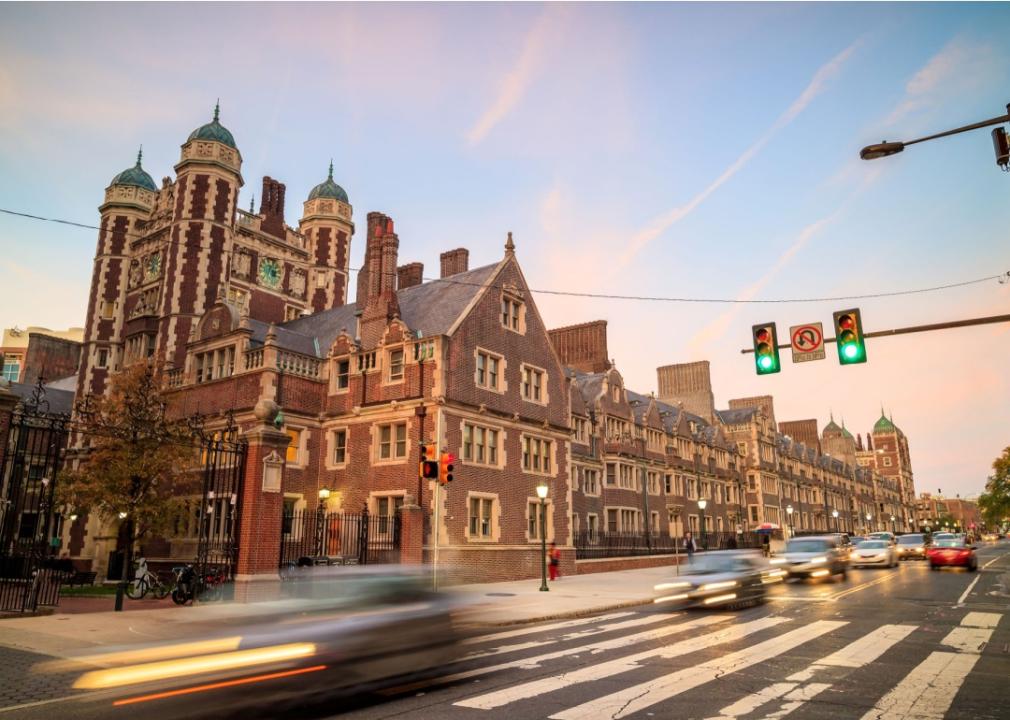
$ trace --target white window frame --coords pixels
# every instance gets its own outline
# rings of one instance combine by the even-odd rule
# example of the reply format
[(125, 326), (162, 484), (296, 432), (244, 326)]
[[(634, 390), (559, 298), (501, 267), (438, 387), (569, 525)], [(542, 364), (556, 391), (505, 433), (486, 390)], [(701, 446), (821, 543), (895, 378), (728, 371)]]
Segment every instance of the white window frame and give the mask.
[[(406, 354), (403, 347), (395, 348), (388, 351), (385, 356), (387, 370), (386, 375), (386, 382), (390, 384), (403, 383), (405, 376), (406, 358)], [(394, 355), (399, 354), (399, 362), (394, 364)], [(394, 370), (398, 364), (399, 370), (398, 374), (394, 375)]]
[[(374, 425), (374, 464), (378, 465), (385, 464), (393, 464), (405, 462), (410, 452), (410, 422), (405, 420), (398, 420)], [(389, 441), (389, 454), (386, 458), (382, 456), (383, 436), (384, 428), (389, 428), (390, 432)], [(397, 437), (397, 428), (404, 426), (404, 438), (401, 442)], [(403, 454), (398, 454), (399, 446), (402, 442), (403, 448)]]
[[(468, 542), (479, 543), (492, 543), (500, 541), (500, 503), (498, 493), (471, 492), (467, 494), (466, 504), (467, 520), (464, 531), (464, 535)], [(490, 512), (487, 518), (487, 533), (479, 532), (475, 534), (473, 531), (474, 515), (472, 514), (474, 501), (478, 501), (480, 514), (477, 518), (479, 524), (484, 520), (484, 508), (490, 506)]]
[[(548, 374), (546, 369), (522, 362), (520, 369), (520, 394), (523, 400), (529, 402), (540, 405), (545, 405), (549, 404), (548, 383)], [(539, 392), (539, 398), (534, 396), (535, 391)]]
[[(350, 449), (349, 445), (350, 433), (350, 428), (345, 426), (333, 428), (329, 430), (329, 438), (330, 442), (328, 456), (327, 454), (328, 461), (327, 466), (333, 468), (342, 468), (346, 466), (349, 459)], [(337, 438), (340, 433), (344, 433), (343, 460), (338, 461), (336, 455), (338, 449)]]
[[(503, 466), (503, 440), (506, 434), (502, 428), (466, 421), (462, 421), (461, 426), (461, 460), (463, 464), (494, 468), (499, 468)], [(495, 457), (492, 462), (491, 456), (492, 451)], [(493, 436), (494, 444), (490, 443)]]
[[(474, 352), (474, 382), (477, 387), (500, 394), (506, 393), (507, 385), (505, 378), (505, 369), (507, 365), (505, 358), (500, 354), (477, 346)], [(495, 369), (495, 379), (493, 384), (491, 381), (491, 367), (493, 362)]]

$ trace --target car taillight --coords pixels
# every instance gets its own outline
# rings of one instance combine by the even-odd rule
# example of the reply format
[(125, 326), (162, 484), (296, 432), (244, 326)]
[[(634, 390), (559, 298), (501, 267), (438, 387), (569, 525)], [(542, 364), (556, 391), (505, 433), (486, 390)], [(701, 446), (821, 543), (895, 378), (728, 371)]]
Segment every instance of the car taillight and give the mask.
[(965, 549), (958, 551), (958, 556), (961, 557), (965, 557), (970, 555), (970, 550), (966, 549)]

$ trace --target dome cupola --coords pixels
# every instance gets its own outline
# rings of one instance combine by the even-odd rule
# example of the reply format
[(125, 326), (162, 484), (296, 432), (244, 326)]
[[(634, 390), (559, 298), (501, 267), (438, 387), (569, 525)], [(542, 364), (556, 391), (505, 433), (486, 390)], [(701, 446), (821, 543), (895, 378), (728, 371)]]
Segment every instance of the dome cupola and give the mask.
[(152, 178), (142, 167), (142, 147), (138, 153), (136, 164), (132, 167), (125, 170), (116, 175), (110, 183), (110, 186), (118, 185), (139, 187), (156, 193), (157, 188)]
[(213, 118), (211, 122), (200, 127), (193, 131), (188, 137), (187, 142), (198, 140), (212, 141), (219, 142), (231, 148), (237, 149), (236, 143), (230, 131), (219, 123), (219, 101), (215, 106)]
[(333, 164), (331, 159), (329, 167), (329, 173), (327, 179), (313, 188), (308, 197), (309, 201), (321, 198), (325, 198), (334, 199), (344, 203), (349, 204), (348, 196), (345, 190), (336, 183), (333, 178)]

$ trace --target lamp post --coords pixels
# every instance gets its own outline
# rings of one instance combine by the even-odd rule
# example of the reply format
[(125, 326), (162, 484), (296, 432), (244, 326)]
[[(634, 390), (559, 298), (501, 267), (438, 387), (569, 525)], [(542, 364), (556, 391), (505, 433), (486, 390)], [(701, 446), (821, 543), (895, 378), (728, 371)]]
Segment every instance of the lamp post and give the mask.
[(790, 537), (792, 537), (794, 533), (794, 528), (792, 518), (794, 511), (793, 505), (789, 504), (786, 509), (787, 514), (788, 518), (789, 530)]
[(890, 519), (892, 526), (892, 534), (896, 534), (896, 530), (895, 521), (896, 519), (894, 515), (890, 515)]
[[(129, 568), (126, 566), (130, 559), (130, 549), (129, 545), (122, 553), (123, 560), (120, 580), (116, 587), (116, 591), (114, 605), (114, 610), (118, 612), (123, 610), (125, 592), (127, 587), (129, 574)], [(120, 511), (117, 516), (122, 523), (128, 517), (128, 513), (124, 511)], [(127, 534), (131, 536), (129, 542), (132, 540), (132, 531)]]
[(703, 549), (707, 549), (705, 522), (705, 516), (704, 512), (707, 506), (707, 499), (702, 498), (698, 500), (698, 506), (700, 511), (700, 532), (702, 541), (701, 545)]
[(872, 528), (871, 524), (870, 524), (872, 517), (871, 513), (866, 513), (866, 526), (867, 532), (871, 532)]
[[(872, 160), (896, 154), (902, 152), (907, 146), (972, 130), (1001, 124), (1010, 121), (1010, 105), (1007, 105), (1008, 114), (965, 126), (909, 141), (885, 142), (864, 147), (860, 152), (860, 157), (865, 160)], [(1010, 150), (1007, 145), (1007, 136), (1004, 130), (1000, 128), (991, 132), (998, 166), (1006, 170), (1010, 161)]]
[(835, 531), (837, 532), (839, 531), (838, 524), (839, 512), (837, 509), (833, 509), (835, 510), (832, 510), (832, 517), (834, 518), (835, 526)]
[(319, 503), (317, 508), (316, 525), (316, 550), (315, 554), (318, 558), (323, 555), (324, 531), (326, 503), (331, 494), (329, 488), (324, 486), (318, 490)]
[(542, 555), (542, 583), (539, 591), (550, 591), (547, 582), (547, 562), (546, 539), (546, 500), (549, 488), (545, 480), (541, 480), (536, 487), (536, 492), (540, 502), (541, 515), (540, 520), (541, 547)]

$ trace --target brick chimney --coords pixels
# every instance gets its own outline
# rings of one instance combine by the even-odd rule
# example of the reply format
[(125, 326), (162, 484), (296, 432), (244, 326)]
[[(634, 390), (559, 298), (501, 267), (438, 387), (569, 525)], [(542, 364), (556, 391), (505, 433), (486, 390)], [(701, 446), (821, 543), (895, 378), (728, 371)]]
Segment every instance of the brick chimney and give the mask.
[(444, 278), (461, 273), (467, 272), (469, 251), (464, 248), (457, 248), (457, 249), (446, 251), (440, 255), (441, 271), (440, 277)]
[(419, 262), (413, 262), (397, 268), (397, 277), (398, 279), (397, 286), (399, 290), (419, 285), (423, 283), (423, 264)]
[(801, 442), (808, 447), (819, 447), (820, 437), (818, 427), (818, 423), (816, 419), (810, 419), (806, 420), (784, 421), (779, 423), (779, 430), (782, 434), (790, 436), (795, 441)]
[(368, 348), (374, 347), (383, 336), (387, 322), (400, 313), (396, 292), (397, 275), (398, 237), (395, 233), (392, 219), (380, 213), (368, 213), (368, 236), (366, 250), (366, 265), (368, 276), (366, 282), (366, 294), (363, 306), (359, 295), (358, 304), (362, 311), (360, 326), (360, 335), (363, 347)]
[(393, 221), (382, 213), (373, 211), (367, 214), (367, 221), (365, 253), (361, 269), (358, 274), (357, 282), (356, 303), (360, 309), (366, 305), (369, 294), (369, 289), (374, 240), (382, 235), (383, 231), (387, 224)]
[(728, 404), (730, 409), (735, 409), (758, 408), (771, 420), (772, 428), (776, 426), (774, 411), (773, 396), (754, 396), (745, 398), (731, 399)]
[(673, 404), (682, 403), (685, 410), (701, 417), (710, 423), (714, 421), (714, 395), (712, 391), (709, 361), (699, 361), (698, 362), (670, 365), (657, 368), (659, 399)]
[(610, 367), (606, 333), (607, 321), (599, 320), (591, 322), (549, 330), (549, 337), (563, 364), (583, 372), (590, 373), (604, 372)]
[(261, 227), (262, 231), (281, 239), (286, 237), (284, 213), (285, 184), (264, 175), (262, 188), (260, 212), (262, 219)]

